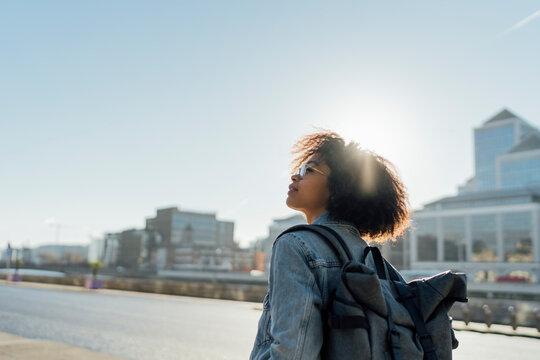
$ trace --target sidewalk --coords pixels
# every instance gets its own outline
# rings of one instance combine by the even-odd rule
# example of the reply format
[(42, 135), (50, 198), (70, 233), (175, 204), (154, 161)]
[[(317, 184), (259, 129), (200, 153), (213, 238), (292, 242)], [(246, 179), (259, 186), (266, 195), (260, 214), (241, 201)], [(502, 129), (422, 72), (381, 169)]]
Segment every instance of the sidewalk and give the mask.
[(19, 360), (32, 360), (36, 359), (45, 360), (70, 360), (74, 359), (83, 360), (113, 360), (118, 358), (65, 344), (43, 340), (29, 339), (6, 333), (0, 332), (0, 358), (8, 360), (16, 359)]
[(476, 323), (470, 322), (467, 326), (463, 321), (453, 320), (452, 323), (452, 329), (459, 331), (471, 331), (475, 332), (493, 334), (497, 334), (511, 336), (518, 336), (534, 338), (540, 339), (540, 333), (536, 328), (522, 327), (518, 327), (514, 331), (510, 325), (505, 325), (493, 324), (489, 329), (485, 323)]

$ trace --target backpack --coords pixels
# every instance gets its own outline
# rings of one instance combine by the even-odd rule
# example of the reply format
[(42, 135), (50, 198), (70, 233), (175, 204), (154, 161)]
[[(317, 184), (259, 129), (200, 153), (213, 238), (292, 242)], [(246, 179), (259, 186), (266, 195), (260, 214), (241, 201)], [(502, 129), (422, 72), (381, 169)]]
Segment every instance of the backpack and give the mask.
[(459, 346), (451, 325), (452, 318), (447, 313), (455, 301), (466, 302), (466, 274), (448, 271), (426, 278), (406, 282), (401, 275), (381, 254), (377, 247), (365, 247), (362, 259), (354, 259), (347, 245), (338, 233), (328, 226), (312, 224), (294, 226), (284, 231), (280, 235), (293, 231), (306, 230), (317, 233), (324, 238), (340, 259), (342, 265), (340, 280), (336, 288), (329, 297), (328, 305), (322, 312), (324, 324), (324, 341), (321, 355), (325, 359), (342, 359), (405, 360), (423, 359), (428, 360), (441, 360), (452, 359), (452, 350)]

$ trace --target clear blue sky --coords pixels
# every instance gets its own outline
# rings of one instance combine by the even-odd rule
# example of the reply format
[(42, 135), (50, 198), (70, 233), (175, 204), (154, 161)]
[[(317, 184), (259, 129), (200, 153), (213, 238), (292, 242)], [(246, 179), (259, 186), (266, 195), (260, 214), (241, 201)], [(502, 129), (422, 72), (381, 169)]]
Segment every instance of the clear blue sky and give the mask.
[(535, 1), (398, 1), (184, 1), (16, 1), (0, 3), (0, 190), (0, 248), (7, 244), (32, 246), (56, 241), (51, 221), (61, 223), (61, 243), (88, 243), (90, 235), (144, 226), (144, 219), (153, 215), (156, 208), (175, 204), (182, 209), (217, 213), (218, 218), (236, 221), (236, 239), (244, 245), (265, 233), (273, 218), (294, 214), (285, 206), (291, 145), (299, 136), (313, 131), (313, 126), (331, 129), (390, 159), (397, 167), (409, 191), (412, 207), (455, 193), (457, 185), (473, 175), (473, 129), (505, 106), (534, 125), (540, 126), (540, 41), (540, 5)]

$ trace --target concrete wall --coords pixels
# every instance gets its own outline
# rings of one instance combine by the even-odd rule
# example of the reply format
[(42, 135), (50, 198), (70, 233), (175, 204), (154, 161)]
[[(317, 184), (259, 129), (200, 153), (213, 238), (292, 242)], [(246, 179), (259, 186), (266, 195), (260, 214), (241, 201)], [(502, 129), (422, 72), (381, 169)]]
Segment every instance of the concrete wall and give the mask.
[[(262, 302), (267, 291), (267, 286), (260, 284), (235, 284), (183, 281), (158, 280), (148, 279), (112, 278), (114, 279), (104, 279), (104, 287), (107, 289), (112, 289), (155, 293), (210, 298), (221, 299), (257, 302)], [(33, 276), (25, 275), (22, 281), (29, 282), (35, 282), (79, 286), (84, 286), (84, 277), (55, 277)], [(1, 274), (0, 279), (5, 279), (7, 275)]]

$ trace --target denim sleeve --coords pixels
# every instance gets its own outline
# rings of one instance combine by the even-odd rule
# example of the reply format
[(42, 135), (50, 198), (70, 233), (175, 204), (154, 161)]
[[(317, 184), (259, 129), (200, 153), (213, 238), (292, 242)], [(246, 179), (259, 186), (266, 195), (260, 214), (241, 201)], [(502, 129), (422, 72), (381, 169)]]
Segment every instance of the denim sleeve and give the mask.
[(291, 233), (278, 238), (274, 245), (271, 262), (269, 291), (270, 313), (271, 323), (270, 332), (273, 339), (270, 349), (271, 359), (286, 359), (290, 360), (303, 359), (319, 359), (323, 340), (322, 320), (321, 311), (322, 296), (313, 271), (309, 264), (305, 247), (302, 246), (300, 238)]

